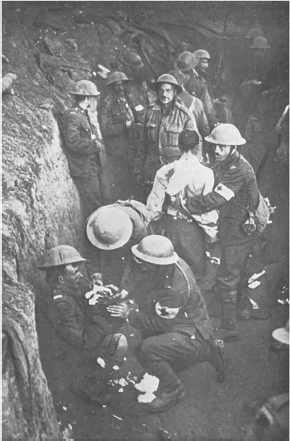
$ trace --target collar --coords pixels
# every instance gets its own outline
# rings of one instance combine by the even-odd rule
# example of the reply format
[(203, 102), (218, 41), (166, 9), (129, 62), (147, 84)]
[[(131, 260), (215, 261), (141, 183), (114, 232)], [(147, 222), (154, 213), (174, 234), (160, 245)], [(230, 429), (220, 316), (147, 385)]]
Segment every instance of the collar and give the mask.
[(61, 293), (74, 298), (78, 297), (77, 293), (73, 290), (64, 285), (60, 284), (57, 284), (52, 290), (52, 292), (53, 296), (61, 292)]

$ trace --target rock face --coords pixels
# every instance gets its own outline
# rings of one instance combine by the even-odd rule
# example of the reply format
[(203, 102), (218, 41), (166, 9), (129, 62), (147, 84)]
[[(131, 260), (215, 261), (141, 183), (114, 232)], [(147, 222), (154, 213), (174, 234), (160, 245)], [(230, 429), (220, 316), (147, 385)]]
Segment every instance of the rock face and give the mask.
[(3, 344), (2, 373), (2, 413), (3, 423), (2, 440), (14, 439), (24, 440), (49, 439), (58, 440), (62, 439), (54, 411), (52, 400), (42, 368), (39, 357), (38, 343), (34, 319), (34, 292), (28, 285), (14, 282), (11, 286), (3, 284), (3, 317), (2, 340)]
[[(37, 260), (44, 250), (58, 244), (69, 244), (79, 248), (83, 222), (78, 194), (69, 173), (66, 159), (61, 147), (57, 123), (52, 113), (53, 102), (48, 93), (39, 97), (37, 80), (28, 79), (26, 74), (26, 81), (18, 84), (16, 94), (3, 96), (3, 182), (2, 191), (3, 197), (2, 212), (3, 244), (2, 248), (3, 264), (3, 302), (3, 324), (4, 336), (7, 341), (7, 357), (3, 361), (4, 365), (3, 386), (6, 392), (3, 396), (3, 439), (60, 439), (60, 432), (51, 397), (39, 358), (38, 341), (35, 323), (35, 307), (36, 291), (39, 299), (48, 292), (42, 274), (37, 268)], [(10, 325), (11, 333), (5, 331), (4, 324), (7, 317), (11, 319)], [(15, 349), (20, 348), (15, 359)]]

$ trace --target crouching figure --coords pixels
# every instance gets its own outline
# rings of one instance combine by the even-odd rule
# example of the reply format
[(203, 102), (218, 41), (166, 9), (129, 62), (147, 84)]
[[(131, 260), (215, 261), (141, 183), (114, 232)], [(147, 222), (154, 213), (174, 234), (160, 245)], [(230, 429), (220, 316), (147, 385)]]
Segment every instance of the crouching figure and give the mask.
[(117, 305), (110, 305), (107, 309), (113, 316), (127, 318), (129, 324), (141, 330), (142, 336), (142, 342), (136, 349), (136, 356), (138, 360), (145, 369), (160, 380), (159, 387), (160, 393), (148, 406), (151, 412), (163, 411), (171, 407), (185, 395), (185, 388), (176, 373), (197, 363), (208, 362), (215, 367), (218, 381), (223, 382), (225, 378), (223, 357), (219, 345), (213, 338), (213, 328), (207, 312), (205, 302), (195, 282), (194, 276), (189, 267), (176, 253), (170, 240), (163, 236), (153, 235), (143, 238), (139, 244), (132, 246), (132, 259), (125, 271), (122, 283), (122, 290), (120, 295), (124, 299), (127, 291), (127, 296), (135, 300), (134, 304), (124, 302)]

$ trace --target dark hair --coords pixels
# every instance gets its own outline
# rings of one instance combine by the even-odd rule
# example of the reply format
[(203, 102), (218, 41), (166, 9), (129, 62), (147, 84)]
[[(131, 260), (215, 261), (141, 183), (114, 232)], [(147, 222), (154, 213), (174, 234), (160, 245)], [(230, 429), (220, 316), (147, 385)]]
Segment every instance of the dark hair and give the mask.
[(57, 283), (58, 279), (58, 277), (64, 274), (66, 265), (61, 265), (57, 266), (51, 267), (46, 270), (46, 275), (45, 279), (48, 284), (54, 285)]
[(199, 141), (199, 137), (198, 133), (194, 130), (184, 129), (179, 135), (178, 141), (181, 152), (187, 152), (194, 149), (194, 148), (198, 146)]

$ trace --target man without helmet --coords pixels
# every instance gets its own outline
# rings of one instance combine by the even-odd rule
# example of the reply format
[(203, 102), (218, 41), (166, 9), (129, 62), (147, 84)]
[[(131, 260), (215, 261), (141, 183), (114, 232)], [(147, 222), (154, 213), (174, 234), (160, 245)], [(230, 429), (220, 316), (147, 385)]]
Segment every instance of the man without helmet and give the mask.
[(139, 244), (132, 246), (132, 259), (125, 272), (122, 283), (123, 292), (119, 295), (123, 300), (127, 294), (136, 301), (138, 307), (126, 302), (118, 305), (112, 305), (107, 308), (112, 316), (127, 318), (129, 324), (141, 330), (142, 336), (142, 342), (137, 346), (135, 354), (141, 365), (151, 374), (157, 377), (160, 381), (158, 395), (148, 406), (150, 412), (159, 412), (168, 409), (185, 395), (185, 389), (176, 372), (187, 368), (199, 362), (208, 362), (215, 367), (218, 381), (223, 382), (225, 378), (223, 359), (220, 348), (212, 336), (213, 332), (212, 325), (207, 313), (205, 303), (195, 282), (194, 276), (188, 266), (174, 251), (173, 245), (169, 239), (163, 236), (146, 236)]

